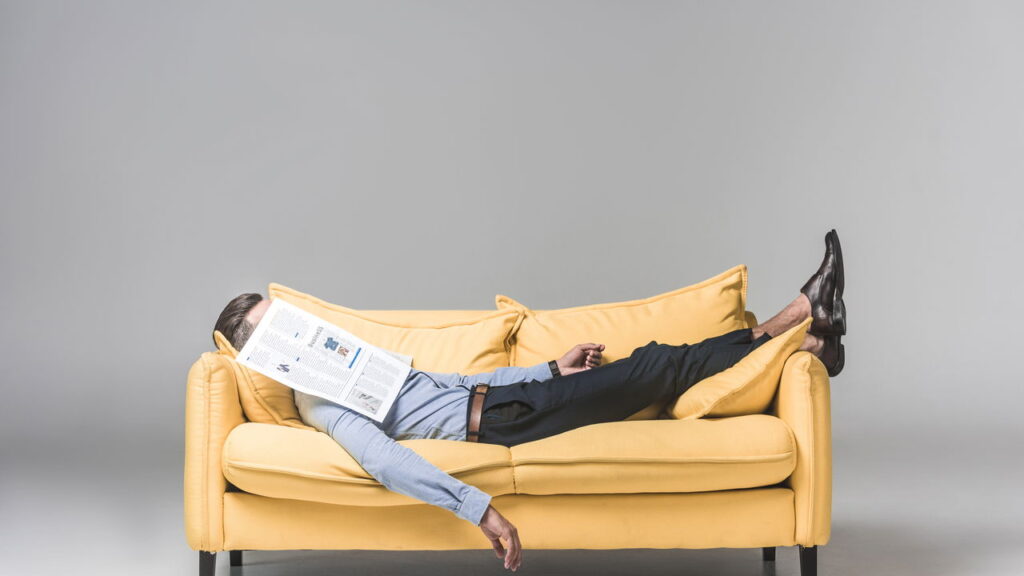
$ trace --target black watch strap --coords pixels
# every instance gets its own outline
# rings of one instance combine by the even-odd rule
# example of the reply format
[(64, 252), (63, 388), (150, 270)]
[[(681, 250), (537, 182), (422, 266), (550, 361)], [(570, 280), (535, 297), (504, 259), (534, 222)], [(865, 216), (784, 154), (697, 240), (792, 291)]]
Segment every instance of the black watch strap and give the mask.
[(548, 365), (553, 377), (557, 377), (561, 376), (556, 360), (551, 360), (553, 361), (549, 361)]

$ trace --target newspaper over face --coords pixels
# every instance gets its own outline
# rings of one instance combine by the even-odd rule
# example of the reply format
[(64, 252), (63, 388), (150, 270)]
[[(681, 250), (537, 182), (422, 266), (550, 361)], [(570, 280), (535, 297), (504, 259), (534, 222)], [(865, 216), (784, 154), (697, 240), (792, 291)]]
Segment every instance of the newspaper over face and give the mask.
[(323, 398), (352, 409), (379, 422), (383, 421), (411, 370), (411, 358), (370, 344), (337, 326), (279, 298), (273, 300), (237, 357), (239, 363), (296, 390)]

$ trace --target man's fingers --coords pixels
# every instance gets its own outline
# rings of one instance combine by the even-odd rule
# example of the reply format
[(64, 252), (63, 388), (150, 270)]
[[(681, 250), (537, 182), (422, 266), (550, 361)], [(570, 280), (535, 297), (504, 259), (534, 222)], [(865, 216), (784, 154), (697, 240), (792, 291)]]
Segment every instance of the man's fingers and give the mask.
[(507, 569), (511, 568), (514, 556), (515, 550), (515, 546), (513, 537), (509, 531), (505, 537), (507, 545), (504, 566)]
[(506, 542), (506, 553), (504, 559), (504, 567), (507, 569), (512, 569), (515, 565), (517, 544), (518, 546), (517, 538), (514, 532), (514, 528), (510, 524), (507, 530), (502, 536)]
[(522, 548), (518, 533), (514, 528), (514, 540), (516, 548), (516, 554), (514, 568), (517, 570), (521, 563), (522, 552)]
[(517, 569), (521, 561), (521, 546), (517, 532), (515, 528), (512, 528), (509, 549), (511, 558), (506, 567), (508, 568)]
[(490, 539), (493, 547), (496, 553), (496, 558), (503, 558), (506, 552), (504, 548), (501, 543), (499, 538)]

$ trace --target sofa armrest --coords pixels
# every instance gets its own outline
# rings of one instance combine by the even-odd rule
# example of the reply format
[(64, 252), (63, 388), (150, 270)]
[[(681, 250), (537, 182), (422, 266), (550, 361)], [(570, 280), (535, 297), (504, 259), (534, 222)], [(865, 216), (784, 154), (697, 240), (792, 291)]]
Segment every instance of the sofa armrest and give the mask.
[(825, 545), (830, 538), (832, 485), (831, 423), (830, 404), (830, 382), (825, 365), (809, 351), (798, 351), (789, 357), (783, 368), (777, 395), (772, 408), (773, 413), (787, 423), (794, 435), (797, 448), (797, 465), (786, 484), (794, 491), (795, 504), (795, 539), (797, 544), (805, 546)]
[(233, 369), (228, 358), (219, 353), (205, 352), (192, 366), (187, 377), (185, 427), (184, 493), (184, 517), (187, 542), (195, 550), (215, 552), (223, 548), (223, 496), (228, 486), (222, 472), (221, 461), (222, 448), (229, 431), (245, 421), (240, 403)]

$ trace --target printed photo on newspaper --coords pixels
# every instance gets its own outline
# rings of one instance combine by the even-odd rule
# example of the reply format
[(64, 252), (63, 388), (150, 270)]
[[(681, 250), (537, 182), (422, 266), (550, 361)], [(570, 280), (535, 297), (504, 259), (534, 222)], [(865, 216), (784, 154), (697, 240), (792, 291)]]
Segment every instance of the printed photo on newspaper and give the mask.
[(329, 400), (352, 409), (379, 422), (384, 420), (411, 369), (411, 358), (370, 344), (335, 325), (277, 297), (271, 304), (236, 358), (239, 363), (294, 389)]

